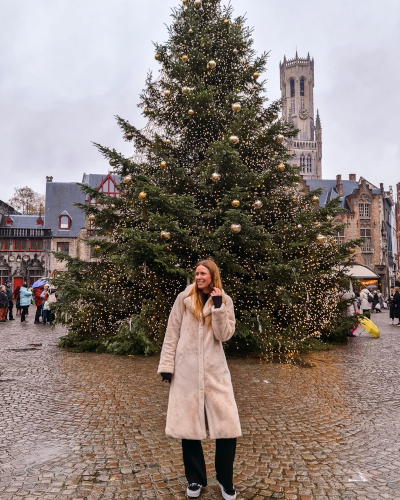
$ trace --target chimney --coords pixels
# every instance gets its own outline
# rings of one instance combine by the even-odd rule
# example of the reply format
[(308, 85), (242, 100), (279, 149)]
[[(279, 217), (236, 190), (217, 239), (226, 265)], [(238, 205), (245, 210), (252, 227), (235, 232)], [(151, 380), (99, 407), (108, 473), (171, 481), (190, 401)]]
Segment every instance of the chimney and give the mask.
[(351, 181), (355, 181), (356, 183), (356, 174), (349, 174), (349, 180)]
[(380, 183), (380, 191), (383, 196), (384, 194), (384, 184), (382, 183)]
[(336, 189), (339, 195), (339, 196), (343, 196), (343, 190), (342, 179), (341, 175), (337, 175), (336, 178)]
[(46, 176), (46, 182), (53, 182), (53, 176)]

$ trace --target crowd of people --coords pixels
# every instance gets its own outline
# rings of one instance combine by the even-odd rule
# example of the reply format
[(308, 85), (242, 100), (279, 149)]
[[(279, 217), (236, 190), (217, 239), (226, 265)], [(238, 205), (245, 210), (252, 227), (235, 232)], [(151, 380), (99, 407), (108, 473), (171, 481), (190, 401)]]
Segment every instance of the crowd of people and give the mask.
[(390, 290), (390, 295), (387, 301), (384, 298), (383, 294), (377, 289), (365, 287), (358, 295), (357, 291), (353, 294), (354, 298), (354, 303), (350, 314), (361, 313), (369, 317), (373, 313), (381, 313), (383, 309), (389, 308), (391, 324), (395, 324), (396, 326), (400, 326), (400, 287), (396, 286)]
[(7, 280), (4, 285), (0, 285), (0, 323), (4, 323), (8, 321), (12, 321), (16, 319), (13, 314), (14, 304), (15, 302), (16, 316), (20, 316), (22, 325), (26, 323), (29, 315), (29, 307), (32, 305), (36, 307), (34, 324), (52, 325), (54, 321), (54, 314), (51, 308), (51, 304), (57, 302), (57, 295), (56, 290), (51, 288), (50, 284), (46, 283), (40, 286), (30, 287), (25, 283), (21, 286), (17, 286), (13, 292), (11, 281)]

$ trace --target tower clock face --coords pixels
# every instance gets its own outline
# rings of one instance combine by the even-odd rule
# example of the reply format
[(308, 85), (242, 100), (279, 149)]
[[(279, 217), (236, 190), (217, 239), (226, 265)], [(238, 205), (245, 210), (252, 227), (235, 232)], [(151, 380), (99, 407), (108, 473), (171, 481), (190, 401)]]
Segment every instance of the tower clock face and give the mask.
[(308, 111), (304, 108), (299, 111), (299, 117), (303, 120), (307, 119), (309, 116), (309, 115)]

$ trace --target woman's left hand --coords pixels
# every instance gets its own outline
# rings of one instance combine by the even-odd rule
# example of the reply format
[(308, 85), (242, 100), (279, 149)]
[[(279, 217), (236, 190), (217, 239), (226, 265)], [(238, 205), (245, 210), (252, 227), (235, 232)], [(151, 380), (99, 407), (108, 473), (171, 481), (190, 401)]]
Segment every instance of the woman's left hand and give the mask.
[(210, 295), (212, 296), (210, 297), (217, 296), (222, 296), (222, 291), (218, 288), (214, 287), (213, 290)]

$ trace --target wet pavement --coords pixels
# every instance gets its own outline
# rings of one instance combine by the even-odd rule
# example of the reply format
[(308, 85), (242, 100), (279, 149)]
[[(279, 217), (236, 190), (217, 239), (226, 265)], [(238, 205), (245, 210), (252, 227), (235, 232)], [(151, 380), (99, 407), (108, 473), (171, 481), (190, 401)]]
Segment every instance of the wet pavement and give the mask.
[[(0, 499), (109, 499), (152, 498), (184, 500), (186, 483), (183, 472), (180, 442), (165, 437), (164, 429), (168, 390), (156, 374), (158, 358), (126, 357), (91, 354), (74, 354), (59, 350), (55, 344), (62, 331), (32, 324), (33, 317), (27, 326), (17, 321), (0, 325)], [(351, 500), (400, 499), (400, 328), (389, 325), (388, 313), (372, 316), (381, 329), (381, 339), (375, 339), (366, 333), (330, 351), (308, 355), (303, 366), (267, 364), (252, 360), (229, 360), (244, 436), (239, 439), (235, 467), (235, 483), (241, 499), (281, 498), (291, 500), (332, 499)], [(206, 440), (204, 444), (210, 486), (203, 490), (201, 498), (222, 498), (216, 485), (213, 465), (214, 443)]]

